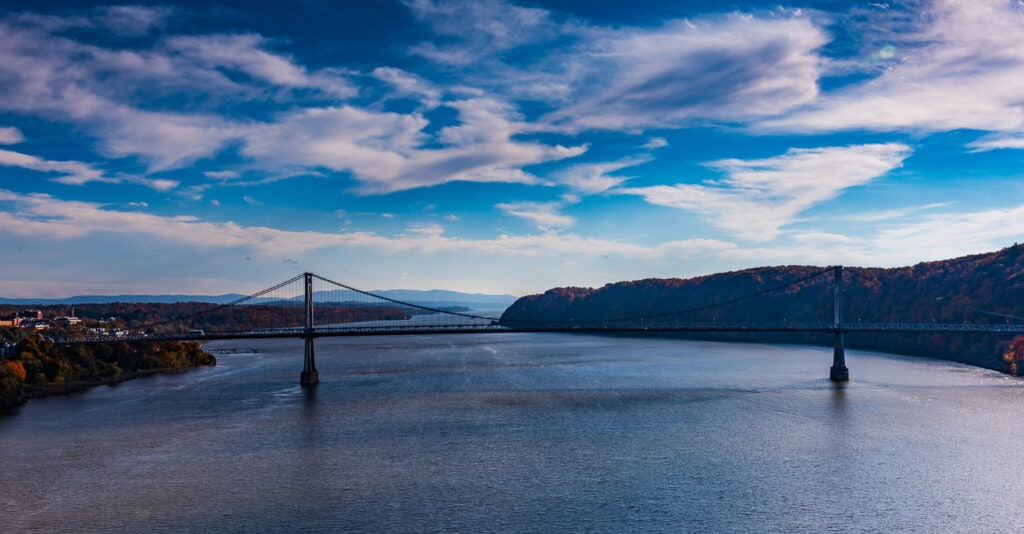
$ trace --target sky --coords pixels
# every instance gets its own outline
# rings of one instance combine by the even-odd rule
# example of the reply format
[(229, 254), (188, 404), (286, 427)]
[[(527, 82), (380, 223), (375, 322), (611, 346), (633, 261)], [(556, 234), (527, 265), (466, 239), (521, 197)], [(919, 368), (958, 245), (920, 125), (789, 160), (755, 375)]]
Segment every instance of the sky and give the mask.
[(1024, 240), (1024, 3), (1018, 0), (846, 1), (476, 0), (228, 1), (118, 4), (72, 1), (0, 1), (0, 297), (51, 298), (85, 294), (214, 294), (254, 292), (306, 271), (363, 289), (439, 289), (519, 296), (561, 286), (589, 286), (654, 277), (687, 277), (768, 265), (900, 266), (996, 250)]

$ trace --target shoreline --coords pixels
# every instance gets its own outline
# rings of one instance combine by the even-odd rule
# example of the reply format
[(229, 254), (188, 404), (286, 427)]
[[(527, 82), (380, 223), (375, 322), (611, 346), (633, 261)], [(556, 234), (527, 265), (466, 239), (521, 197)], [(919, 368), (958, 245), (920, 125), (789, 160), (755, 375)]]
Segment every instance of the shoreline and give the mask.
[(189, 366), (185, 367), (177, 367), (136, 371), (111, 379), (84, 380), (68, 382), (61, 384), (25, 384), (24, 389), (27, 399), (39, 399), (65, 395), (70, 395), (81, 392), (100, 386), (108, 386), (113, 387), (127, 381), (159, 374), (169, 374), (182, 373), (204, 366)]
[(3, 403), (0, 407), (0, 417), (14, 414), (22, 406), (32, 399), (42, 399), (60, 396), (69, 396), (89, 390), (99, 386), (104, 386), (114, 387), (126, 381), (163, 374), (183, 373), (206, 366), (212, 367), (217, 365), (216, 357), (211, 352), (202, 351), (210, 358), (211, 363), (141, 370), (123, 373), (115, 378), (99, 378), (91, 380), (79, 380), (62, 383), (36, 384), (20, 383), (20, 393), (14, 393), (14, 397), (2, 399)]

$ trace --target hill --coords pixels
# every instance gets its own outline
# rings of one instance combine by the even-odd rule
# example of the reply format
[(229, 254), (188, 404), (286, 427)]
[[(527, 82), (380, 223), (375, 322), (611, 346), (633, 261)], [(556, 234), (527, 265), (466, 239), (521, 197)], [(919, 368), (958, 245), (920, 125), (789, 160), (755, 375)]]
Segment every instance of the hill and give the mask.
[[(830, 322), (832, 318), (832, 278), (830, 274), (814, 276), (827, 268), (811, 266), (780, 266), (755, 268), (688, 279), (651, 279), (614, 283), (597, 289), (572, 287), (558, 288), (519, 299), (502, 315), (502, 321), (537, 321), (553, 323), (599, 321), (658, 315), (665, 320), (743, 322)], [(995, 252), (895, 268), (844, 268), (844, 311), (847, 322), (938, 323), (1024, 323), (1024, 246), (1017, 245)], [(1013, 336), (990, 334), (891, 333), (879, 334), (854, 333), (847, 336), (847, 347), (941, 358), (999, 370), (1006, 366), (1002, 358)], [(830, 337), (812, 334), (706, 335), (714, 339), (831, 344)], [(774, 288), (781, 289), (751, 298), (744, 298)]]

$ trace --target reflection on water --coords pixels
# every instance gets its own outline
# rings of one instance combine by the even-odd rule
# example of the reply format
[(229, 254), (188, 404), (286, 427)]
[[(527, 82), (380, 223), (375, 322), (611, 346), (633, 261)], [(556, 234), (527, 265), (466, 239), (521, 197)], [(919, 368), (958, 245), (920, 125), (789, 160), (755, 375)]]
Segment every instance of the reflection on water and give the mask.
[[(4, 461), (0, 474), (0, 514), (5, 532), (102, 531), (531, 531), (796, 532), (855, 531), (1000, 532), (1024, 528), (1017, 501), (1024, 483), (1017, 475), (1022, 424), (1016, 410), (1024, 398), (1023, 382), (987, 371), (933, 361), (850, 352), (851, 383), (838, 385), (827, 380), (832, 349), (544, 334), (318, 338), (319, 388), (299, 388), (302, 340), (244, 341), (258, 353), (220, 355), (217, 368), (140, 380), (71, 397), (33, 401), (14, 416), (0, 419)], [(237, 348), (225, 340), (209, 348)]]

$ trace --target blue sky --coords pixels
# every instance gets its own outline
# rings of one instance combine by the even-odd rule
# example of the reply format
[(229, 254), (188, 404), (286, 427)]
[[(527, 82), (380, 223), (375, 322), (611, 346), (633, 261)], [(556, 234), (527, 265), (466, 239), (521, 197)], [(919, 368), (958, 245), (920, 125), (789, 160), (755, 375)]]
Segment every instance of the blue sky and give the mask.
[(651, 277), (685, 277), (757, 266), (787, 264), (894, 266), (994, 250), (1023, 240), (1024, 218), (1024, 5), (1014, 0), (871, 2), (761, 2), (360, 0), (345, 2), (241, 2), (98, 4), (94, 2), (0, 2), (0, 297), (59, 297), (77, 294), (250, 292), (308, 270), (362, 288), (444, 289), (522, 295), (564, 285), (587, 286)]

